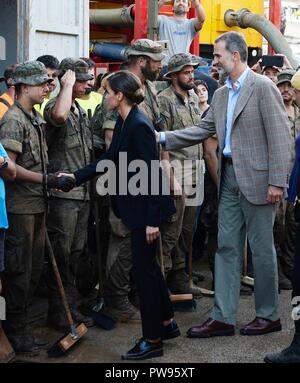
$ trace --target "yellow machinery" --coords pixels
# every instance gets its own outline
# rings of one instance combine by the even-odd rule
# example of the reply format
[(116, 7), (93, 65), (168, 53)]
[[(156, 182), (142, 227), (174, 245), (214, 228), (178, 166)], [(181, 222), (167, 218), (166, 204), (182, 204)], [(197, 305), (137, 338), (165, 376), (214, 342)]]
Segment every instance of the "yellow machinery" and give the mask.
[(253, 29), (252, 28), (242, 29), (238, 27), (229, 27), (225, 24), (224, 17), (227, 10), (231, 10), (236, 11), (242, 8), (246, 8), (259, 15), (264, 15), (264, 0), (201, 0), (206, 13), (206, 20), (200, 34), (200, 54), (209, 56), (212, 52), (213, 44), (216, 38), (224, 32), (235, 30), (243, 33), (245, 37), (251, 54), (255, 49), (259, 55), (262, 48), (262, 35)]

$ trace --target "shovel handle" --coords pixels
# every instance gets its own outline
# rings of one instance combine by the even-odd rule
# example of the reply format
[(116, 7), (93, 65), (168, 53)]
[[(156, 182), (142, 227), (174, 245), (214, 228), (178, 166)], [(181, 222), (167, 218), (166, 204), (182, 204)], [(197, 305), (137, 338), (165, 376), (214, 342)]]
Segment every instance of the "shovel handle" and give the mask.
[(53, 267), (53, 271), (57, 282), (58, 287), (61, 297), (66, 314), (68, 322), (71, 328), (75, 327), (74, 326), (74, 323), (66, 296), (65, 291), (58, 268), (55, 257), (49, 237), (47, 231), (46, 232), (45, 240), (47, 249), (49, 253), (50, 259)]

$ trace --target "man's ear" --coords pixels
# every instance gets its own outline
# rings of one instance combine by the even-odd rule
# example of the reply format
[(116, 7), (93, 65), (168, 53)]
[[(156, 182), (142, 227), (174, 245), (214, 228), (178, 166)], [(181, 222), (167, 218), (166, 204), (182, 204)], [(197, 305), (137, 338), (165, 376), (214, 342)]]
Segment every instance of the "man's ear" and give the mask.
[(145, 66), (147, 61), (146, 58), (141, 56), (140, 58), (139, 56), (138, 63), (140, 65), (141, 65)]

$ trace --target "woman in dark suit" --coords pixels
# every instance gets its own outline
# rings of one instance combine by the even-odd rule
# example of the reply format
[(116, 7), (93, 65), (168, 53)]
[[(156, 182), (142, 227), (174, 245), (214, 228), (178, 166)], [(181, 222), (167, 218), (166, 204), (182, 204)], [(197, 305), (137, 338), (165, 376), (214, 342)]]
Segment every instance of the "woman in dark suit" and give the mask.
[[(133, 266), (134, 274), (139, 294), (143, 336), (133, 348), (123, 355), (121, 359), (134, 360), (143, 359), (163, 355), (163, 345), (162, 340), (173, 338), (181, 334), (176, 323), (173, 319), (174, 314), (164, 279), (156, 260), (157, 240), (159, 236), (159, 228), (161, 221), (176, 211), (172, 200), (168, 195), (162, 196), (160, 192), (155, 195), (151, 194), (151, 188), (157, 180), (151, 178), (151, 165), (158, 164), (158, 156), (153, 125), (143, 112), (138, 109), (137, 105), (144, 100), (142, 86), (139, 79), (129, 71), (120, 71), (110, 76), (107, 81), (107, 93), (106, 101), (110, 109), (117, 109), (119, 114), (110, 148), (101, 158), (88, 166), (75, 172), (76, 185), (79, 185), (99, 175), (96, 168), (104, 164), (103, 160), (110, 160), (116, 175), (115, 185), (116, 195), (111, 195), (111, 204), (115, 213), (131, 231)], [(138, 169), (143, 170), (144, 180), (137, 181)], [(143, 189), (142, 194), (139, 189)], [(133, 169), (129, 170), (128, 166)]]

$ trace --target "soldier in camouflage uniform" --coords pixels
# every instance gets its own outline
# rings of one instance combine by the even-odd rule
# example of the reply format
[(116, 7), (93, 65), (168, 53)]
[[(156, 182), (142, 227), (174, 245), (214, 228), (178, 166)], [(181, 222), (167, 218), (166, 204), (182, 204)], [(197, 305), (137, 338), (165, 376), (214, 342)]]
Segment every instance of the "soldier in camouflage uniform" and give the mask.
[[(139, 319), (139, 314), (129, 300), (128, 296), (131, 292), (131, 301), (136, 305), (138, 304), (135, 291), (132, 291), (133, 285), (131, 278), (132, 265), (130, 232), (117, 217), (116, 218), (111, 210), (110, 215), (111, 235), (107, 260), (107, 280), (105, 292), (105, 296), (109, 314), (121, 321)], [(128, 70), (138, 76), (142, 83), (145, 94), (145, 99), (139, 106), (153, 122), (157, 129), (161, 129), (161, 123), (159, 106), (157, 102), (157, 94), (155, 86), (153, 82), (157, 79), (162, 68), (161, 61), (164, 57), (163, 50), (160, 44), (148, 39), (140, 39), (135, 41), (133, 45), (126, 51)], [(102, 131), (104, 131), (104, 138), (107, 146), (109, 146), (114, 128), (113, 120), (117, 121), (117, 115), (110, 112), (103, 119)], [(104, 107), (105, 105), (105, 95), (104, 97)]]
[[(183, 188), (183, 192), (180, 198), (176, 200), (176, 204), (177, 212), (173, 218), (173, 222), (167, 227), (162, 227), (165, 264), (165, 269), (169, 271), (167, 281), (170, 290), (174, 293), (192, 293), (196, 295), (201, 295), (200, 289), (195, 286), (189, 287), (188, 278), (186, 272), (186, 258), (192, 244), (193, 231), (196, 221), (196, 211), (197, 207), (202, 201), (191, 205), (187, 196), (191, 192), (188, 190), (189, 184), (194, 186), (200, 181), (196, 179), (198, 171), (201, 171), (201, 166), (196, 169), (196, 161), (200, 160), (203, 167), (202, 154), (202, 145), (194, 145), (194, 146), (174, 151), (169, 152), (171, 163), (174, 163), (175, 173), (175, 178), (180, 174), (176, 174), (176, 164), (183, 168), (185, 160), (192, 160), (193, 164), (187, 186), (187, 182), (186, 174), (183, 175), (183, 185), (180, 179), (177, 180)], [(199, 100), (193, 89), (194, 83), (194, 70), (199, 64), (192, 61), (191, 55), (185, 54), (177, 54), (171, 57), (168, 66), (168, 71), (164, 77), (171, 79), (171, 85), (158, 95), (162, 118), (168, 131), (173, 130), (183, 129), (188, 126), (198, 125), (201, 120), (201, 112), (199, 108)]]
[[(91, 163), (91, 157), (92, 143), (88, 117), (86, 113), (80, 106), (75, 99), (84, 95), (89, 85), (89, 81), (93, 78), (88, 72), (88, 66), (83, 60), (70, 58), (66, 58), (60, 63), (59, 74), (61, 89), (58, 97), (51, 99), (45, 107), (44, 116), (47, 123), (47, 139), (49, 163), (49, 168), (53, 171), (60, 169), (67, 173), (72, 172)], [(58, 266), (70, 305), (74, 320), (78, 322), (83, 322), (88, 326), (94, 325), (92, 319), (81, 314), (78, 310), (78, 293), (75, 282), (78, 259), (86, 249), (87, 239), (87, 230), (89, 214), (89, 184), (76, 187), (69, 193), (63, 193), (59, 191), (52, 191), (49, 203), (49, 213), (47, 217), (47, 228), (54, 253), (57, 259)], [(51, 267), (49, 269), (49, 284), (51, 290), (49, 300), (48, 325), (60, 330), (66, 330), (68, 326)]]
[[(287, 201), (282, 201), (277, 211), (274, 227), (274, 236), (276, 251), (277, 251), (279, 272), (279, 287), (282, 289), (292, 289), (291, 281), (294, 264), (295, 238), (295, 235), (297, 227), (294, 217), (294, 208), (293, 204)], [(277, 86), (281, 93), (289, 119), (291, 134), (293, 138), (293, 143), (295, 144), (296, 137), (300, 131), (299, 113), (299, 109), (294, 100), (295, 94), (291, 82), (292, 77), (296, 72), (291, 69), (286, 69), (279, 73), (278, 76)], [(291, 149), (293, 165), (295, 158), (295, 146), (294, 144)]]
[(71, 190), (67, 186), (71, 179), (66, 179), (52, 175), (47, 175), (46, 170), (48, 160), (44, 133), (43, 120), (33, 107), (36, 103), (41, 103), (49, 90), (48, 84), (52, 81), (47, 74), (44, 64), (36, 61), (32, 61), (19, 65), (14, 73), (13, 84), (16, 90), (17, 100), (2, 120), (0, 126), (0, 140), (5, 148), (11, 160), (16, 163), (17, 173), (15, 182), (7, 183), (6, 187), (9, 224), (5, 242), (6, 254), (6, 269), (4, 277), (4, 293), (7, 305), (7, 319), (4, 323), (7, 335), (17, 353), (37, 354), (45, 342), (34, 338), (28, 326), (28, 308), (40, 278), (44, 259), (45, 231), (46, 203), (46, 187), (67, 190)]

